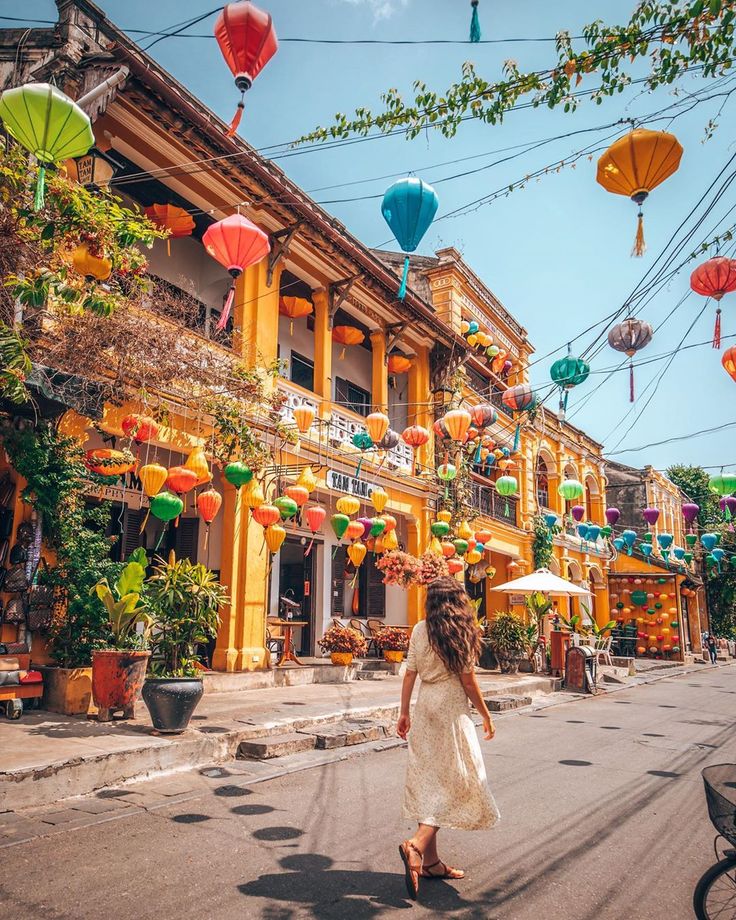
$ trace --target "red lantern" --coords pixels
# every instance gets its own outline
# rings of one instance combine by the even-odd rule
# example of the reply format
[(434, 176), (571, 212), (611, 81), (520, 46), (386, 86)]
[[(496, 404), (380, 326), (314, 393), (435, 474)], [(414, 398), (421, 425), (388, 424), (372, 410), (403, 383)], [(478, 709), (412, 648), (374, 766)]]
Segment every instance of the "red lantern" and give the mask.
[(123, 418), (121, 424), (122, 429), (125, 435), (139, 443), (144, 443), (152, 441), (157, 437), (159, 430), (159, 426), (153, 418), (147, 416), (129, 415)]
[[(721, 256), (717, 256), (708, 260), (696, 268), (691, 275), (690, 283), (692, 290), (703, 296), (712, 298), (718, 303), (725, 294), (736, 290), (736, 260)], [(713, 343), (713, 348), (720, 348), (721, 342), (721, 310), (719, 305), (716, 311), (716, 316)]]
[(222, 496), (213, 487), (202, 492), (197, 496), (196, 503), (197, 511), (204, 522), (206, 526), (205, 545), (205, 549), (207, 548), (209, 535), (209, 529), (210, 525), (218, 513), (222, 503)]
[(415, 471), (415, 454), (417, 449), (427, 443), (430, 435), (426, 428), (415, 424), (404, 429), (401, 436), (406, 444), (413, 448), (414, 452), (412, 467), (412, 475)]
[(312, 534), (312, 539), (309, 544), (305, 553), (305, 556), (310, 553), (314, 540), (314, 536), (321, 528), (326, 516), (326, 509), (318, 504), (307, 509), (306, 514), (307, 523)]
[(733, 346), (725, 351), (722, 357), (722, 365), (731, 378), (736, 382), (736, 346)]
[(277, 524), (281, 519), (281, 514), (279, 508), (274, 505), (264, 503), (253, 509), (252, 514), (253, 519), (265, 529), (272, 525)]
[(459, 573), (463, 570), (463, 564), (462, 560), (455, 558), (451, 558), (447, 560), (447, 565), (449, 574), (453, 576)]
[(270, 253), (270, 244), (267, 234), (246, 218), (238, 214), (234, 214), (211, 225), (203, 235), (203, 242), (207, 252), (227, 269), (233, 280), (217, 326), (218, 331), (224, 329), (231, 311), (235, 290), (235, 280), (250, 266), (258, 263)]
[(254, 80), (278, 49), (278, 42), (270, 14), (259, 9), (250, 2), (238, 2), (225, 5), (215, 23), (214, 34), (224, 58), (235, 78), (235, 82), (242, 95), (236, 113), (227, 132), (228, 137), (234, 135), (239, 125), (244, 108), (244, 94), (251, 86)]
[(169, 469), (165, 486), (178, 495), (185, 494), (198, 484), (198, 478), (196, 473), (192, 470), (184, 466), (176, 466)]

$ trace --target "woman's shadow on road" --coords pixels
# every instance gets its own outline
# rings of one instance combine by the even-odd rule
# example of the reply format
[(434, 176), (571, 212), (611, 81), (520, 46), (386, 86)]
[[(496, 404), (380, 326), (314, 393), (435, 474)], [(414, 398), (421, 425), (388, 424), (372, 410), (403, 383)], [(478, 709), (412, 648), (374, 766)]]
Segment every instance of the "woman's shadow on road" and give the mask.
[[(237, 886), (242, 895), (293, 905), (293, 911), (287, 907), (282, 912), (273, 905), (269, 916), (283, 920), (296, 916), (297, 905), (309, 908), (309, 915), (317, 920), (370, 920), (379, 916), (387, 909), (408, 909), (413, 905), (405, 893), (403, 873), (399, 871), (395, 873), (332, 869), (333, 859), (317, 854), (294, 854), (278, 860), (285, 872), (265, 874), (254, 880)], [(420, 905), (434, 912), (453, 912), (472, 906), (462, 899), (456, 890), (442, 881), (435, 880), (423, 886), (419, 898)]]

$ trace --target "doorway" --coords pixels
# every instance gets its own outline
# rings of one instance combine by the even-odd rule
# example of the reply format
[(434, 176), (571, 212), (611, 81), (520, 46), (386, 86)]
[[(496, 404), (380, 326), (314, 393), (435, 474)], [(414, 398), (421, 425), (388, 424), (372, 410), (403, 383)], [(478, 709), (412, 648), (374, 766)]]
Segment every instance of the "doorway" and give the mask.
[(295, 652), (299, 655), (310, 656), (313, 652), (312, 648), (314, 628), (313, 603), (314, 593), (314, 567), (316, 554), (314, 550), (307, 556), (303, 539), (298, 537), (287, 537), (281, 548), (279, 556), (279, 571), (278, 592), (279, 614), (283, 615), (281, 599), (298, 604), (300, 609), (293, 608), (293, 619), (307, 621), (307, 625), (294, 631)]

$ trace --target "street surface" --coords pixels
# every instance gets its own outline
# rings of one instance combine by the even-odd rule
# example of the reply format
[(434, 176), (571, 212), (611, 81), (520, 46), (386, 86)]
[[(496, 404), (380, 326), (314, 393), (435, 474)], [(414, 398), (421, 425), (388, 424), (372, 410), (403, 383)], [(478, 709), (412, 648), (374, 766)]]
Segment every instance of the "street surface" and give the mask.
[(497, 738), (484, 746), (489, 775), (503, 821), (489, 833), (441, 832), (440, 851), (450, 863), (467, 869), (468, 879), (455, 883), (424, 881), (417, 905), (407, 899), (396, 846), (410, 831), (400, 812), (405, 750), (395, 747), (254, 784), (243, 772), (247, 762), (197, 777), (196, 795), (184, 795), (187, 773), (104, 792), (86, 800), (93, 824), (78, 825), (62, 810), (54, 833), (0, 849), (0, 897), (4, 917), (22, 920), (178, 920), (182, 918), (263, 918), (267, 920), (365, 920), (410, 914), (417, 917), (448, 916), (471, 920), (678, 920), (691, 917), (691, 894), (699, 875), (715, 860), (700, 773), (708, 763), (736, 762), (735, 700), (736, 667), (729, 666), (668, 679), (608, 695), (499, 718)]

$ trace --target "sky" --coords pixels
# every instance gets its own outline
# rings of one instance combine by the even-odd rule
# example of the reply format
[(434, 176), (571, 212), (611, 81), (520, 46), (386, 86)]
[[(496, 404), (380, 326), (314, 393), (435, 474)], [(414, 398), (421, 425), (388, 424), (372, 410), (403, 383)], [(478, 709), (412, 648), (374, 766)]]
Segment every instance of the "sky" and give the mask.
[[(728, 99), (713, 138), (705, 142), (704, 125), (716, 115), (723, 99), (707, 101), (675, 120), (651, 125), (674, 132), (685, 149), (679, 171), (652, 193), (644, 208), (648, 251), (641, 260), (629, 257), (636, 226), (636, 208), (627, 198), (606, 193), (595, 181), (595, 155), (470, 212), (434, 222), (418, 251), (425, 254), (453, 245), (527, 331), (534, 350), (531, 383), (547, 388), (551, 362), (564, 354), (569, 340), (575, 353), (590, 345), (599, 330), (580, 336), (587, 327), (620, 307), (653, 263), (660, 250), (735, 152), (731, 131), (734, 104)], [(642, 119), (683, 98), (668, 88), (645, 94), (637, 87), (598, 106), (586, 101), (573, 114), (534, 108), (511, 113), (500, 127), (468, 122), (452, 140), (432, 131), (417, 138), (383, 137), (334, 149), (298, 148), (275, 162), (368, 246), (385, 245), (391, 236), (379, 211), (382, 194), (394, 179), (412, 172), (434, 185), (440, 200), (438, 218), (591, 144), (598, 148), (616, 128), (568, 137), (527, 153), (509, 148), (634, 117)], [(721, 368), (720, 353), (711, 348), (715, 305), (705, 301), (693, 293), (678, 305), (688, 290), (692, 263), (635, 313), (655, 326), (654, 338), (640, 359), (670, 353), (683, 344), (707, 343), (679, 350), (660, 383), (655, 380), (668, 361), (653, 362), (636, 370), (637, 403), (628, 403), (628, 371), (606, 375), (623, 357), (606, 346), (593, 360), (590, 378), (569, 397), (568, 419), (603, 444), (611, 458), (636, 466), (690, 463), (711, 467), (736, 466), (736, 427), (704, 435), (697, 432), (736, 422), (736, 385)], [(485, 79), (499, 79), (504, 59), (513, 58), (523, 70), (548, 68), (555, 60), (553, 41), (504, 42), (485, 45), (333, 45), (284, 42), (248, 94), (240, 134), (259, 150), (286, 143), (360, 105), (380, 109), (380, 92), (395, 86), (410, 96), (414, 79), (440, 91), (460, 76), (461, 63), (471, 59)], [(258, 5), (270, 11), (280, 38), (379, 39), (468, 38), (470, 2), (453, 0), (260, 0)], [(591, 19), (625, 23), (635, 0), (525, 0), (513, 4), (480, 0), (483, 39), (551, 39), (560, 28), (575, 34)], [(171, 38), (158, 42), (150, 54), (219, 115), (229, 122), (239, 95), (213, 38)], [(124, 30), (163, 30), (215, 8), (202, 0), (98, 0), (98, 5)], [(736, 203), (730, 189), (694, 238), (700, 242), (735, 220), (726, 214)], [(724, 349), (736, 343), (736, 293), (722, 300)], [(24, 0), (23, 15), (31, 19), (56, 19), (52, 0)], [(15, 0), (0, 0), (0, 15), (20, 15)], [(215, 13), (189, 31), (210, 36)], [(704, 83), (693, 76), (681, 88), (692, 93)], [(150, 40), (130, 34), (143, 45)]]

